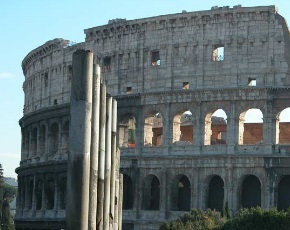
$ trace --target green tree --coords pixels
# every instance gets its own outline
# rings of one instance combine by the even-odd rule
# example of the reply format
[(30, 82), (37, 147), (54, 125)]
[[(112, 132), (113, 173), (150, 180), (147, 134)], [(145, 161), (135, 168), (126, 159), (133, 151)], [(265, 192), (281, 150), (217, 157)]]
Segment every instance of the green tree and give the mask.
[(226, 220), (226, 219), (221, 217), (220, 213), (214, 210), (208, 210), (204, 212), (200, 210), (193, 209), (191, 212), (185, 214), (176, 220), (168, 223), (165, 223), (160, 226), (160, 230), (213, 230), (218, 229), (223, 226)]
[(258, 230), (289, 230), (290, 222), (290, 210), (286, 211), (277, 211), (277, 209), (265, 210), (259, 207), (255, 208), (247, 209), (241, 209), (237, 215), (226, 223), (220, 230), (249, 230), (253, 229)]
[(14, 230), (15, 228), (14, 226), (12, 217), (10, 213), (10, 206), (9, 204), (11, 200), (15, 198), (16, 194), (17, 191), (15, 187), (8, 184), (4, 183), (3, 170), (1, 163), (0, 165), (0, 230)]

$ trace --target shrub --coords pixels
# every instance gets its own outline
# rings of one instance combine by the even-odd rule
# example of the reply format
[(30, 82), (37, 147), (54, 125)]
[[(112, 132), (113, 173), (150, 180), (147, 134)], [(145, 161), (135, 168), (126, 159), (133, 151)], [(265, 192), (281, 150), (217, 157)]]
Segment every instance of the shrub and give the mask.
[(225, 221), (225, 219), (221, 217), (220, 213), (216, 211), (212, 210), (208, 210), (204, 212), (203, 211), (194, 209), (190, 213), (186, 213), (176, 220), (168, 223), (165, 223), (160, 226), (160, 230), (211, 230), (218, 229), (224, 225)]

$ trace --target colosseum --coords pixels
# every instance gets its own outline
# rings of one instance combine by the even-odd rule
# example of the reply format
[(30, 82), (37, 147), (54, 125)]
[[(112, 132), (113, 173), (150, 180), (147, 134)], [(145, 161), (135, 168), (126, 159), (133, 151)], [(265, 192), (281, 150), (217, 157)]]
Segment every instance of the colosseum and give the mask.
[[(221, 210), (226, 203), (232, 215), (241, 207), (260, 206), (265, 209), (271, 208), (286, 209), (290, 206), (290, 122), (280, 120), (281, 115), (290, 107), (290, 38), (287, 23), (274, 6), (244, 7), (239, 5), (232, 7), (214, 7), (210, 10), (180, 13), (133, 20), (119, 19), (110, 20), (108, 24), (84, 30), (85, 42), (71, 45), (68, 40), (58, 38), (47, 42), (26, 55), (22, 63), (25, 80), (23, 86), (25, 96), (24, 113), (20, 121), (22, 136), (21, 166), (16, 169), (18, 175), (19, 187), (15, 220), (17, 230), (43, 229), (55, 230), (66, 229), (66, 189), (71, 78), (72, 74), (72, 54), (79, 49), (93, 50), (95, 59), (102, 69), (102, 78), (106, 81), (108, 92), (118, 100), (118, 144), (121, 154), (121, 169), (124, 179), (123, 214), (123, 229), (157, 229), (162, 222), (174, 219), (191, 208)], [(246, 120), (247, 112), (255, 110), (263, 117), (259, 123)]]

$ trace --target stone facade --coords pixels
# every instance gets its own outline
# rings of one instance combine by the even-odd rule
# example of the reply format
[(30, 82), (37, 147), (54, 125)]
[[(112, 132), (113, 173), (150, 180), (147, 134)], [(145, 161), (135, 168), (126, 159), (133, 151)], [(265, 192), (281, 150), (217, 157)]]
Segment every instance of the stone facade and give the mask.
[[(282, 210), (289, 206), (290, 183), (290, 144), (288, 123), (279, 123), (280, 113), (290, 106), (290, 37), (286, 22), (274, 6), (250, 7), (214, 7), (209, 11), (190, 12), (133, 20), (118, 19), (112, 20), (106, 25), (87, 29), (85, 42), (71, 46), (67, 40), (57, 39), (50, 41), (30, 52), (24, 59), (22, 64), (25, 80), (23, 87), (25, 95), (24, 115), (20, 121), (22, 133), (22, 152), (20, 166), (17, 170), (19, 183), (19, 193), (15, 221), (18, 229), (65, 229), (66, 164), (68, 151), (69, 107), (72, 54), (76, 49), (86, 49), (94, 52), (95, 58), (102, 68), (102, 74), (110, 94), (118, 100), (118, 141), (121, 154), (121, 169), (124, 176), (123, 229), (158, 229), (159, 223), (171, 220), (190, 208), (213, 208), (220, 210), (226, 202), (233, 214), (241, 207), (259, 206), (263, 208), (277, 207)], [(252, 108), (258, 108), (263, 114), (263, 124), (244, 124), (245, 113)], [(221, 109), (225, 112), (227, 119), (221, 122), (212, 119), (214, 112)]]

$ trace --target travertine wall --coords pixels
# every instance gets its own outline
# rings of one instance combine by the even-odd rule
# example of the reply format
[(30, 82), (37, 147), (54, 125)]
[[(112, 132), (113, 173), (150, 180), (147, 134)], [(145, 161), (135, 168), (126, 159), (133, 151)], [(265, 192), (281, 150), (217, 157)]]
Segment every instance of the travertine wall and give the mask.
[[(280, 113), (290, 106), (290, 58), (289, 54), (290, 38), (286, 21), (277, 12), (276, 6), (246, 7), (215, 7), (211, 10), (196, 12), (190, 12), (133, 20), (116, 19), (111, 21), (106, 25), (85, 29), (86, 39), (84, 43), (70, 45), (67, 40), (59, 39), (52, 40), (30, 52), (24, 59), (22, 65), (25, 78), (23, 89), (25, 94), (24, 115), (20, 121), (22, 132), (22, 152), (20, 166), (17, 171), (21, 183), (19, 187), (20, 200), (15, 219), (17, 230), (35, 226), (39, 229), (45, 228), (48, 220), (56, 230), (64, 227), (65, 210), (60, 206), (62, 189), (55, 189), (55, 206), (52, 210), (43, 205), (40, 211), (32, 201), (31, 191), (39, 191), (32, 188), (39, 178), (46, 179), (45, 172), (56, 172), (52, 178), (57, 188), (60, 176), (65, 179), (66, 170), (70, 88), (72, 53), (79, 48), (92, 50), (103, 71), (102, 75), (107, 84), (108, 92), (118, 100), (119, 143), (121, 155), (121, 167), (124, 174), (124, 197), (129, 200), (123, 213), (124, 229), (158, 229), (159, 223), (175, 218), (188, 208), (204, 208), (213, 207), (214, 202), (228, 201), (231, 212), (235, 213), (241, 205), (248, 205), (248, 181), (256, 185), (256, 204), (266, 208), (274, 207), (285, 208), (281, 203), (281, 198), (290, 193), (290, 188), (284, 186), (285, 181), (290, 175), (289, 159), (290, 149), (288, 124), (279, 122)], [(263, 124), (253, 125), (244, 124), (244, 117), (247, 110), (252, 108), (260, 109), (263, 115)], [(211, 119), (214, 112), (221, 108), (227, 116), (227, 127), (221, 124), (215, 124)], [(213, 201), (211, 195), (212, 181), (218, 181), (222, 186), (216, 188), (221, 194)], [(185, 111), (190, 111), (191, 117), (187, 126), (182, 125), (180, 119)], [(183, 206), (184, 200), (180, 201), (180, 190), (191, 203)], [(47, 199), (43, 189), (43, 200)], [(186, 190), (179, 189), (183, 186)]]

